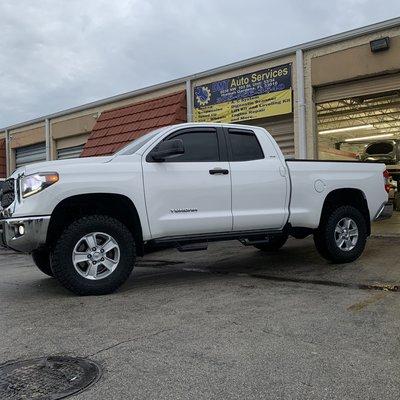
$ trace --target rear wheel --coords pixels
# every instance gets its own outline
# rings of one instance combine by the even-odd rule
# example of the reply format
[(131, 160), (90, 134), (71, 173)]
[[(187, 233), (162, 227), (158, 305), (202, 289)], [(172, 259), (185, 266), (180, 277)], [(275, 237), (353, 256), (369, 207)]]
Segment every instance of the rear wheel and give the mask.
[(66, 228), (56, 243), (52, 256), (52, 269), (55, 277), (67, 289), (79, 295), (98, 295), (112, 293), (126, 281), (135, 265), (135, 244), (133, 236), (126, 226), (119, 221), (108, 216), (95, 215), (79, 219)]
[(279, 250), (286, 242), (288, 238), (288, 234), (280, 234), (282, 235), (278, 235), (270, 237), (268, 243), (263, 243), (254, 245), (254, 247), (262, 251), (267, 252), (274, 252)]
[(320, 226), (314, 234), (314, 241), (317, 249), (321, 256), (330, 261), (337, 263), (346, 263), (351, 262), (359, 258), (365, 248), (367, 236), (367, 225), (364, 217), (359, 210), (351, 206), (342, 206), (332, 211), (322, 222)]
[(51, 269), (50, 260), (50, 255), (48, 250), (44, 249), (37, 249), (32, 252), (32, 258), (35, 264), (41, 272), (51, 277), (55, 277)]

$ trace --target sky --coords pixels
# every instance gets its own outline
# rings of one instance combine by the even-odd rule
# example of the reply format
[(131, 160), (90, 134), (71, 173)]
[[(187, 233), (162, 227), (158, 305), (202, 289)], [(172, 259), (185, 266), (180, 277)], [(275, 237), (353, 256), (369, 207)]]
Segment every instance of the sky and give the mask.
[(267, 0), (124, 0), (0, 0), (0, 128), (65, 109), (226, 64), (384, 20), (400, 16), (400, 0), (301, 0), (272, 1)]

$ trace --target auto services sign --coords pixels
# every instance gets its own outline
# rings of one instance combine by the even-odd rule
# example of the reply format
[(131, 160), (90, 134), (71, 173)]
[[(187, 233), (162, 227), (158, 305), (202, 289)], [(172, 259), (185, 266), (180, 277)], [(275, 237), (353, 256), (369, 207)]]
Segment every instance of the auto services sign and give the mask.
[(292, 95), (291, 72), (291, 64), (286, 64), (222, 80), (201, 85), (194, 87), (194, 121), (201, 122), (236, 122), (272, 116), (290, 113), (292, 112)]

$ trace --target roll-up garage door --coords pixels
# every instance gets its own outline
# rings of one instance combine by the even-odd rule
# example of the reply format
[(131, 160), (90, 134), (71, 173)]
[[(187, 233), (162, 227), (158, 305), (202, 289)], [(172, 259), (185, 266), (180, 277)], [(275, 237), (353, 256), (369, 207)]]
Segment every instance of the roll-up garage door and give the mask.
[(36, 144), (24, 147), (16, 148), (16, 166), (17, 168), (25, 165), (46, 160), (46, 147), (44, 142), (42, 143)]
[(369, 78), (350, 82), (320, 87), (315, 90), (315, 102), (319, 103), (363, 96), (392, 91), (400, 89), (400, 74), (391, 74), (378, 77)]
[(266, 129), (273, 137), (278, 144), (280, 148), (285, 156), (295, 156), (294, 130), (293, 114), (288, 117), (280, 118), (276, 120), (272, 121), (264, 120), (265, 121), (255, 123), (255, 125), (260, 126)]
[(76, 146), (59, 149), (57, 151), (57, 159), (65, 159), (78, 158), (83, 150), (84, 144)]

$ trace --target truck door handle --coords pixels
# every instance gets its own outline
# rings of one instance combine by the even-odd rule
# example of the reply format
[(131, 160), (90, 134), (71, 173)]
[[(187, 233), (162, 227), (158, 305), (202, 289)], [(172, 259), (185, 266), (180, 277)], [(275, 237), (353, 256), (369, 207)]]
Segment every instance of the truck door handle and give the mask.
[(227, 169), (218, 168), (214, 168), (214, 169), (209, 170), (209, 172), (211, 175), (220, 174), (226, 175), (229, 174), (229, 170)]

